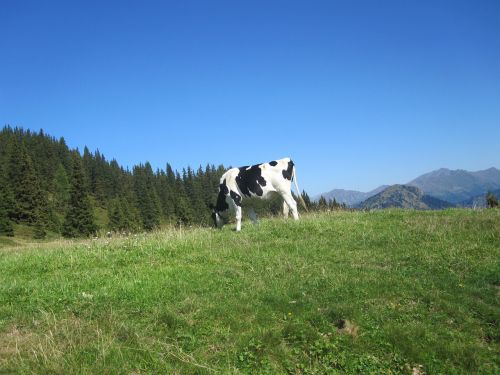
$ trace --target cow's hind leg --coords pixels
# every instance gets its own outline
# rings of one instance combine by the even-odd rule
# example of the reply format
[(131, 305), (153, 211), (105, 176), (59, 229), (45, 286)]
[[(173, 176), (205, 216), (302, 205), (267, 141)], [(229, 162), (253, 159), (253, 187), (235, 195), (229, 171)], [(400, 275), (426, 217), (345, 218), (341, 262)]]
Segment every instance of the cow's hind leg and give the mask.
[(295, 201), (290, 192), (290, 194), (283, 194), (283, 198), (285, 202), (288, 206), (292, 213), (294, 220), (298, 220), (299, 218), (299, 216), (297, 208), (297, 204)]
[(249, 216), (253, 223), (253, 224), (257, 224), (257, 216), (255, 211), (254, 208), (250, 207), (249, 210)]
[(241, 226), (242, 212), (242, 208), (232, 200), (230, 200), (231, 202), (231, 207), (235, 214), (236, 224), (236, 231), (241, 231)]

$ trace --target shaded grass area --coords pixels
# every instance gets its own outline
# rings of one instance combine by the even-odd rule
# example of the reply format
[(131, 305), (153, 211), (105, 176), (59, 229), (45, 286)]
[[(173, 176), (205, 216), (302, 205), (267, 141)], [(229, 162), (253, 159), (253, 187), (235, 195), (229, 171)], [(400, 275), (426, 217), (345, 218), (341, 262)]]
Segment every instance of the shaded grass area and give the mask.
[(75, 242), (61, 241), (0, 250), (0, 372), (37, 373), (216, 373), (379, 373), (408, 374), (418, 367), (427, 373), (499, 373), (500, 214), (498, 210), (455, 210), (424, 212), (395, 210), (374, 212), (336, 212), (306, 216), (299, 222), (268, 219), (255, 226), (244, 222), (243, 233), (234, 233), (229, 226), (220, 231), (208, 229), (172, 230), (131, 237)]

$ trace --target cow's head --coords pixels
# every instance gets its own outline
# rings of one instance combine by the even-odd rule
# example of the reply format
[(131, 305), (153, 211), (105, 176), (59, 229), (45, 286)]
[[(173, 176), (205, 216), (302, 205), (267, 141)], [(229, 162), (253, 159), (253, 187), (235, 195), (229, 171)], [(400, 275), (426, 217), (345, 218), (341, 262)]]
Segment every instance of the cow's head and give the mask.
[(226, 200), (229, 193), (229, 189), (227, 187), (225, 179), (221, 185), (220, 183), (219, 189), (219, 193), (217, 199), (216, 205), (211, 204), (210, 207), (212, 210), (212, 217), (214, 224), (214, 226), (218, 228), (222, 228), (226, 221), (227, 221), (228, 217), (229, 206)]
[(224, 224), (224, 219), (213, 204), (209, 204), (211, 205), (209, 206), (212, 211), (211, 216), (215, 227), (221, 229)]

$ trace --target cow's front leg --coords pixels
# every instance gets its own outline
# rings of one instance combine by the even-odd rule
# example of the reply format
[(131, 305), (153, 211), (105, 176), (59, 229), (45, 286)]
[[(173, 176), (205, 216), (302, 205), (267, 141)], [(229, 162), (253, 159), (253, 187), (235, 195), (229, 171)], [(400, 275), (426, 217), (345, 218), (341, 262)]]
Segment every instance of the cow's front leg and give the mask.
[(236, 223), (236, 231), (241, 231), (241, 225), (242, 213), (242, 209), (240, 206), (236, 205), (235, 209)]
[(242, 210), (241, 205), (241, 196), (237, 193), (231, 189), (230, 194), (232, 205), (232, 206), (235, 212), (236, 222), (236, 231), (240, 231), (241, 229)]

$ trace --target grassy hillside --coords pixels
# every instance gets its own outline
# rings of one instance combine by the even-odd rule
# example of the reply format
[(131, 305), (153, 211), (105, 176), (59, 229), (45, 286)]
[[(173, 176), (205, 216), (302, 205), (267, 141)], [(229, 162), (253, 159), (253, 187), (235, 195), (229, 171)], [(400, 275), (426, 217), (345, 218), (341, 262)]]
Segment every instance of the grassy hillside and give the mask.
[(234, 233), (229, 226), (223, 230), (199, 229), (160, 232), (128, 238), (46, 243), (14, 247), (0, 240), (0, 317), (0, 373), (183, 373), (360, 373), (408, 374), (413, 373), (498, 373), (500, 368), (499, 321), (500, 267), (500, 210), (423, 212), (394, 210), (374, 212), (338, 212), (306, 217), (299, 222), (276, 219), (264, 220), (257, 227), (245, 222), (242, 233)]

